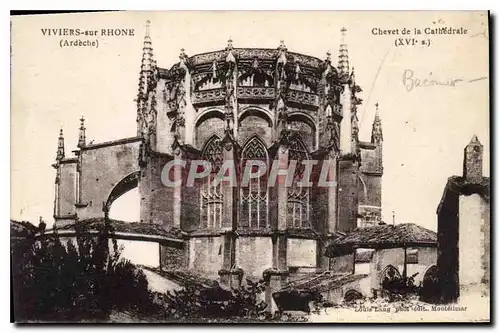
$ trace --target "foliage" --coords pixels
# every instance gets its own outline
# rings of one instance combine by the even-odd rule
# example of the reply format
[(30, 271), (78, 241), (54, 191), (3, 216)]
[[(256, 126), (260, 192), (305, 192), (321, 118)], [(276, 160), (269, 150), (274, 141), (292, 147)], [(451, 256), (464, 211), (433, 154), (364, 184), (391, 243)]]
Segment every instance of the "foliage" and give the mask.
[(36, 240), (28, 238), (14, 242), (11, 246), (15, 321), (77, 321), (87, 319), (106, 320), (112, 310), (131, 310), (144, 313), (155, 310), (144, 273), (128, 261), (120, 258), (120, 251), (114, 238), (110, 249), (108, 236), (114, 231), (108, 225), (104, 225), (96, 236), (85, 235), (85, 227), (80, 224), (74, 228), (77, 232), (76, 240), (61, 240), (55, 232), (54, 236), (46, 236)]
[(187, 286), (183, 289), (170, 292), (166, 294), (157, 293), (156, 298), (163, 306), (165, 310), (165, 321), (187, 321), (194, 322), (198, 321), (207, 322), (232, 322), (236, 321), (245, 322), (276, 321), (289, 321), (291, 320), (300, 321), (304, 318), (293, 317), (279, 311), (272, 314), (270, 309), (264, 300), (260, 296), (264, 295), (266, 284), (263, 280), (256, 282), (247, 279), (245, 284), (238, 288), (226, 289), (219, 287), (207, 287), (201, 288), (193, 286)]
[(198, 288), (194, 286), (186, 286), (184, 289), (173, 291), (163, 295), (163, 299), (166, 313), (166, 317), (174, 319), (193, 318), (205, 318), (209, 319), (234, 317), (241, 316), (255, 317), (264, 313), (267, 306), (266, 303), (257, 299), (257, 295), (263, 292), (265, 288), (263, 281), (255, 283), (247, 279), (247, 284), (239, 288), (234, 288), (230, 290), (225, 290), (220, 287), (202, 288)]
[(415, 285), (415, 276), (419, 273), (416, 273), (409, 277), (401, 277), (394, 275), (385, 278), (382, 283), (382, 287), (390, 302), (403, 299), (410, 295), (414, 295), (418, 293), (420, 287)]

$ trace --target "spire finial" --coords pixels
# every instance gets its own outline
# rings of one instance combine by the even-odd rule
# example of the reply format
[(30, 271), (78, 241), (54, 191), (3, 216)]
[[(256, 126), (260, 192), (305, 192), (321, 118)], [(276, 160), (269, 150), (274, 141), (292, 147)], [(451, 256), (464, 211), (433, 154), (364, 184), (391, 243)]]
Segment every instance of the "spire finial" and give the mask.
[(331, 53), (329, 49), (326, 53), (327, 57), (326, 59), (327, 61), (331, 61)]
[(227, 40), (227, 49), (233, 49), (233, 41), (231, 37)]
[(60, 161), (61, 160), (65, 157), (64, 144), (63, 130), (61, 126), (59, 133), (58, 142), (56, 161)]
[(277, 63), (282, 65), (286, 64), (287, 60), (286, 53), (287, 49), (285, 45), (284, 40), (281, 40), (278, 48), (279, 52), (278, 60)]
[(152, 56), (151, 33), (151, 23), (148, 19), (146, 22), (144, 41), (143, 44), (143, 48), (145, 52), (148, 51)]
[(341, 31), (341, 44), (345, 44), (346, 35), (347, 33), (347, 29), (344, 27), (342, 27), (340, 31)]
[(139, 81), (138, 101), (142, 97), (146, 95), (147, 88), (151, 77), (152, 68), (155, 64), (153, 56), (153, 51), (151, 39), (150, 34), (150, 23), (149, 19), (146, 23), (146, 27), (145, 36), (143, 42), (143, 52), (141, 62), (141, 69)]
[(378, 101), (375, 105), (376, 109), (375, 111), (375, 115), (372, 127), (372, 131), (371, 142), (374, 143), (379, 143), (384, 140), (383, 139), (382, 129), (382, 125), (379, 113), (379, 104)]
[(282, 50), (286, 50), (286, 46), (284, 40), (280, 40), (280, 44), (278, 48), (278, 49)]
[(342, 27), (341, 32), (341, 41), (339, 50), (338, 63), (338, 68), (341, 74), (348, 75), (349, 73), (349, 63), (347, 46), (345, 40), (347, 29), (344, 27)]
[(85, 133), (86, 127), (85, 129), (84, 123), (85, 119), (83, 115), (82, 115), (80, 119), (79, 137), (77, 147), (80, 148), (84, 147), (86, 144), (86, 137)]
[(150, 30), (151, 22), (152, 21), (148, 20), (146, 22), (146, 31), (145, 35), (146, 37), (150, 37)]

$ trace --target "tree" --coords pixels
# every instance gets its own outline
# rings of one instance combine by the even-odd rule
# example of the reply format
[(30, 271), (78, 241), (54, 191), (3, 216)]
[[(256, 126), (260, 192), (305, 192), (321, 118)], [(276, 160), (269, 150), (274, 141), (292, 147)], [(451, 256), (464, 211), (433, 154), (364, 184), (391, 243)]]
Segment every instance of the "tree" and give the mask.
[[(88, 319), (105, 321), (113, 310), (129, 310), (142, 313), (158, 311), (148, 287), (147, 280), (143, 272), (128, 261), (120, 257), (120, 251), (114, 238), (112, 238), (113, 231), (108, 222), (98, 229), (96, 234), (90, 234), (84, 223), (75, 223), (76, 238), (62, 241), (55, 229), (53, 235), (46, 234), (38, 239), (28, 238), (11, 244), (14, 297), (14, 312), (16, 321), (78, 321)], [(108, 245), (111, 238), (112, 246)]]

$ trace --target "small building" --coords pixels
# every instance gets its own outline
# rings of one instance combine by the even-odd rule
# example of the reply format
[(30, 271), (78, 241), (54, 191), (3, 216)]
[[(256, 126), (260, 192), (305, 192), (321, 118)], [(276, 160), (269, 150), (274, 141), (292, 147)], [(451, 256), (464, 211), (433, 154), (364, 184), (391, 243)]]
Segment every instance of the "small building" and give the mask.
[(309, 275), (291, 282), (278, 292), (273, 295), (278, 306), (287, 309), (291, 307), (304, 307), (304, 302), (312, 299), (319, 294), (323, 295), (323, 300), (333, 304), (359, 297), (377, 297), (382, 294), (382, 284), (387, 277), (414, 277), (414, 285), (420, 285), (426, 278), (426, 274), (435, 274), (437, 258), (437, 233), (412, 223), (405, 223), (396, 225), (388, 225), (384, 224), (362, 228), (358, 228), (333, 240), (326, 249), (325, 256), (329, 258), (328, 271)]
[(464, 150), (463, 176), (451, 176), (448, 180), (437, 210), (438, 220), (438, 276), (444, 302), (458, 301), (461, 290), (478, 288), (483, 291), (489, 290), (490, 270), (490, 178), (482, 176), (483, 147), (475, 134)]

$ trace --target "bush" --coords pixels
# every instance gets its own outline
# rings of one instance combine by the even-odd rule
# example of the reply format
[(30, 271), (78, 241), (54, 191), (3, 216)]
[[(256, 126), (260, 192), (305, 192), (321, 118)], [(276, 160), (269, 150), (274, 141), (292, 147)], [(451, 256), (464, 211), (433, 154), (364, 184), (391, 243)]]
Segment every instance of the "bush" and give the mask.
[(227, 290), (220, 287), (205, 287), (187, 286), (183, 289), (170, 292), (166, 294), (157, 293), (156, 298), (162, 305), (164, 309), (164, 321), (195, 322), (250, 322), (273, 321), (303, 321), (306, 319), (299, 317), (293, 317), (278, 311), (272, 314), (270, 309), (264, 301), (259, 299), (259, 295), (266, 291), (266, 283), (262, 280), (256, 282), (247, 279), (246, 284), (238, 288)]
[(257, 295), (265, 291), (265, 283), (262, 281), (255, 283), (247, 279), (247, 284), (240, 288), (236, 288), (229, 290), (222, 289), (221, 287), (201, 288), (194, 286), (186, 286), (185, 288), (167, 293), (159, 296), (163, 303), (166, 319), (179, 320), (221, 319), (235, 317), (257, 317), (265, 314), (267, 305), (264, 301), (258, 301)]
[(84, 225), (78, 224), (75, 228), (77, 233), (75, 242), (70, 240), (63, 244), (55, 231), (54, 236), (46, 236), (37, 241), (29, 238), (11, 244), (14, 299), (14, 312), (16, 321), (78, 321), (87, 319), (98, 320), (107, 320), (112, 310), (131, 310), (143, 313), (159, 310), (154, 305), (144, 273), (128, 261), (120, 258), (120, 252), (114, 239), (110, 250), (108, 238), (112, 232), (108, 225), (103, 226), (97, 236), (88, 236)]
[(409, 277), (400, 277), (395, 275), (388, 277), (386, 277), (382, 283), (382, 288), (384, 292), (388, 297), (389, 301), (393, 301), (400, 300), (406, 297), (417, 294), (419, 291), (419, 287), (415, 285), (415, 276), (419, 273), (415, 273), (415, 274)]

